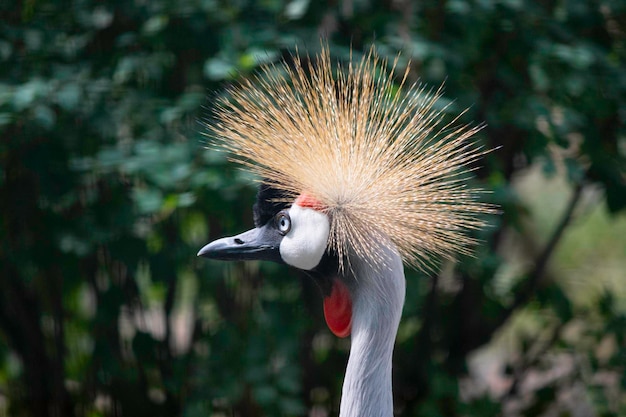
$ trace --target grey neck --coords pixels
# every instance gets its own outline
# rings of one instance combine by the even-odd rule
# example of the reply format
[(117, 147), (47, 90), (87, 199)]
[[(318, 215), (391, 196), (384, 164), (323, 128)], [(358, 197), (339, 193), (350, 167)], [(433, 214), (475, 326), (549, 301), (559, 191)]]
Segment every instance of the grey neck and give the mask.
[(381, 248), (385, 261), (385, 267), (373, 268), (364, 262), (351, 262), (355, 278), (353, 294), (353, 313), (351, 349), (342, 391), (340, 417), (393, 417), (392, 372), (392, 354), (405, 296), (405, 280), (401, 258), (394, 246)]

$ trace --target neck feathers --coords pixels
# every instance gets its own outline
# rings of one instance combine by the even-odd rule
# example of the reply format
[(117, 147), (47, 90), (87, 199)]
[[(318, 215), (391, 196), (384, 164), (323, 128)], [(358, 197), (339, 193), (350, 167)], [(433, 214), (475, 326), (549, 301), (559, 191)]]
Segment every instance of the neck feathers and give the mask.
[(353, 295), (353, 316), (351, 348), (342, 393), (340, 417), (393, 417), (392, 372), (392, 360), (393, 348), (403, 306), (405, 293), (405, 280), (401, 258), (394, 245), (379, 248), (385, 258), (384, 267), (373, 268), (365, 261), (351, 262), (355, 276)]

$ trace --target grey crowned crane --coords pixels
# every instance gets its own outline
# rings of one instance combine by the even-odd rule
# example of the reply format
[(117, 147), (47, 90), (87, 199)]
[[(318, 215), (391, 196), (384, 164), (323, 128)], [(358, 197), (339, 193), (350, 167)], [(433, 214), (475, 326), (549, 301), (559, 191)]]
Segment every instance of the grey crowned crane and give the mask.
[(393, 417), (392, 374), (392, 352), (405, 297), (403, 261), (410, 266), (427, 269), (432, 259), (440, 257), (453, 258), (457, 252), (466, 252), (473, 241), (465, 232), (484, 226), (481, 214), (492, 212), (492, 207), (476, 200), (481, 191), (467, 187), (466, 180), (467, 166), (485, 153), (472, 138), (479, 127), (457, 126), (457, 118), (447, 123), (442, 111), (434, 109), (442, 91), (428, 92), (416, 84), (409, 85), (406, 70), (395, 85), (396, 63), (388, 71), (386, 61), (379, 59), (373, 49), (359, 61), (333, 67), (327, 47), (315, 58), (316, 65), (306, 64), (296, 55), (292, 65), (283, 64), (281, 72), (269, 66), (261, 76), (235, 86), (217, 106), (215, 123), (209, 126), (215, 145), (229, 152), (233, 158), (263, 179), (254, 209), (256, 227), (239, 235), (213, 241), (199, 251), (198, 256), (223, 260), (270, 260), (304, 270), (319, 283), (322, 289), (324, 314), (330, 330), (339, 337), (351, 336), (351, 348), (342, 390), (340, 417)]

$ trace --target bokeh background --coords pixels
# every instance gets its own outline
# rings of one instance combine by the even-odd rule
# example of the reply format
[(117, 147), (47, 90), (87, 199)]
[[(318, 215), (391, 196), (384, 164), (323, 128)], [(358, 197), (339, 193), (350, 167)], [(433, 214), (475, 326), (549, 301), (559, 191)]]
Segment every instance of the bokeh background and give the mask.
[(225, 264), (196, 258), (197, 250), (209, 240), (250, 228), (255, 179), (228, 163), (225, 155), (205, 149), (204, 123), (210, 122), (213, 101), (239, 78), (253, 76), (262, 64), (288, 59), (295, 49), (316, 53), (324, 36), (335, 60), (347, 60), (351, 46), (356, 58), (375, 43), (378, 53), (411, 68), (409, 77), (436, 88), (445, 82), (444, 103), (452, 114), (469, 108), (460, 121), (485, 125), (477, 140), (493, 150), (476, 168), (474, 183), (492, 191), (486, 198), (501, 207), (501, 215), (491, 217), (473, 256), (442, 264), (430, 274), (407, 270), (408, 292), (394, 357), (394, 396), (398, 416), (625, 416), (626, 408), (626, 2), (622, 0), (330, 0), (166, 0), (102, 1), (4, 0), (0, 10), (0, 416), (67, 417), (134, 416), (336, 416), (349, 341), (334, 338), (323, 323), (320, 291), (298, 272), (270, 263)]

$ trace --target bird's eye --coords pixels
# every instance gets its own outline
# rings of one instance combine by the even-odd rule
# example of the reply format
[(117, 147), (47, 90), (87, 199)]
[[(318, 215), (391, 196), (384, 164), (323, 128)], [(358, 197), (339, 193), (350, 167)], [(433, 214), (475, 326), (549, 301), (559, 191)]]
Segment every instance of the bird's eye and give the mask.
[(287, 212), (283, 211), (282, 211), (276, 215), (276, 226), (279, 232), (283, 235), (285, 235), (290, 231), (291, 227), (291, 220)]

